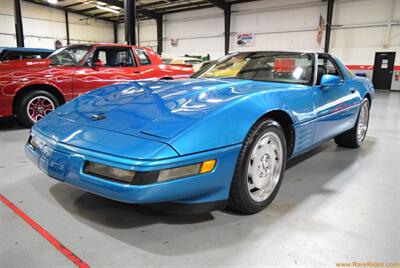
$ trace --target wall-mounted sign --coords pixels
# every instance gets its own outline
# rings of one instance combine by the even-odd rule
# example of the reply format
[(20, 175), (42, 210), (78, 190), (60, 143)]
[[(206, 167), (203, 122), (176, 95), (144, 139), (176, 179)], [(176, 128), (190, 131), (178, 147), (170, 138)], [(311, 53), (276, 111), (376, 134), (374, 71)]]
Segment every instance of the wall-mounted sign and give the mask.
[(241, 47), (245, 47), (254, 46), (254, 33), (237, 33), (236, 36), (236, 45)]
[(381, 69), (387, 69), (388, 67), (388, 59), (382, 59), (381, 65)]

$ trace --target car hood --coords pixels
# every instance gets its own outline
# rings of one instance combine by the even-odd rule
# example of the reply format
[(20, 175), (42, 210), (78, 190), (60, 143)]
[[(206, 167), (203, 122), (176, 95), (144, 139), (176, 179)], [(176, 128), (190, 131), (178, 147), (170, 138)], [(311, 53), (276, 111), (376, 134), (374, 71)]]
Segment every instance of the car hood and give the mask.
[(229, 104), (239, 99), (264, 90), (278, 89), (284, 87), (284, 84), (261, 82), (256, 82), (248, 80), (228, 79), (185, 79), (187, 80), (157, 81), (135, 81), (107, 86), (86, 94), (58, 108), (55, 112), (58, 116), (81, 125), (93, 127), (135, 136), (150, 136), (161, 139), (167, 139), (172, 138), (199, 120)]

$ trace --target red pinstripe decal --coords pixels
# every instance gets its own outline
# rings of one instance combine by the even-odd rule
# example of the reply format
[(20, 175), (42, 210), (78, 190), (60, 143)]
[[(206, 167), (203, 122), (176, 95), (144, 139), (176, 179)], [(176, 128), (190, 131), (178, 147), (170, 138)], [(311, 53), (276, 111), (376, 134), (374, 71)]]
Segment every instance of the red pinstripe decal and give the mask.
[[(351, 70), (373, 70), (373, 65), (345, 65)], [(394, 68), (395, 71), (400, 71), (400, 65), (395, 65)]]
[(0, 194), (0, 200), (21, 218), (41, 235), (59, 251), (75, 264), (79, 267), (85, 268), (89, 268), (90, 266), (78, 257), (63, 245), (53, 236), (42, 227), (35, 221), (26, 214), (6, 198)]

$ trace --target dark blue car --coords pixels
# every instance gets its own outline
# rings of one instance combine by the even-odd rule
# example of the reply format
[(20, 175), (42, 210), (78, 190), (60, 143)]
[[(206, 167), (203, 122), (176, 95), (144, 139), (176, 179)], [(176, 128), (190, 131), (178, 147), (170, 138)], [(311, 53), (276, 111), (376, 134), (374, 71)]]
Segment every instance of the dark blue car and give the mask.
[(12, 60), (33, 59), (41, 59), (45, 58), (55, 51), (50, 49), (32, 48), (10, 47), (0, 47), (0, 61)]
[(60, 107), (33, 126), (30, 137), (26, 145), (26, 153), (36, 165), (51, 177), (87, 191), (112, 199), (136, 204), (163, 203), (172, 207), (178, 204), (184, 206), (195, 205), (207, 211), (227, 206), (244, 213), (256, 213), (268, 206), (276, 196), (284, 175), (287, 160), (305, 152), (321, 143), (333, 138), (339, 146), (354, 148), (361, 146), (365, 138), (368, 126), (369, 114), (374, 95), (372, 83), (368, 79), (354, 76), (340, 61), (327, 54), (292, 52), (243, 52), (226, 56), (195, 74), (191, 79), (163, 81), (134, 81), (103, 87), (83, 95)]

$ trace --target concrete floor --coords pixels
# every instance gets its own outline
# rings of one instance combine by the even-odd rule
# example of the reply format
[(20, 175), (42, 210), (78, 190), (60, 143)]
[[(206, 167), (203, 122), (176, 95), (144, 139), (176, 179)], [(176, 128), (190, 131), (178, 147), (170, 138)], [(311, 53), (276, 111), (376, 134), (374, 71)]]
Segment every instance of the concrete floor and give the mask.
[[(240, 267), (295, 266), (334, 267), (337, 262), (369, 261), (384, 262), (400, 262), (400, 93), (379, 92), (373, 104), (369, 133), (363, 147), (357, 150), (338, 148), (332, 141), (324, 144), (308, 154), (290, 162), (279, 194), (271, 206), (261, 213), (251, 216), (236, 215), (228, 211), (217, 211), (206, 215), (188, 216), (163, 215), (142, 207), (115, 202), (70, 187), (47, 177), (28, 161), (23, 150), (29, 131), (24, 129), (2, 127), (0, 131), (0, 193), (6, 197), (39, 223), (68, 248), (91, 266), (134, 267), (152, 267), (169, 266), (173, 267), (214, 266)], [(75, 266), (71, 262), (0, 201), (0, 267), (34, 267)]]

